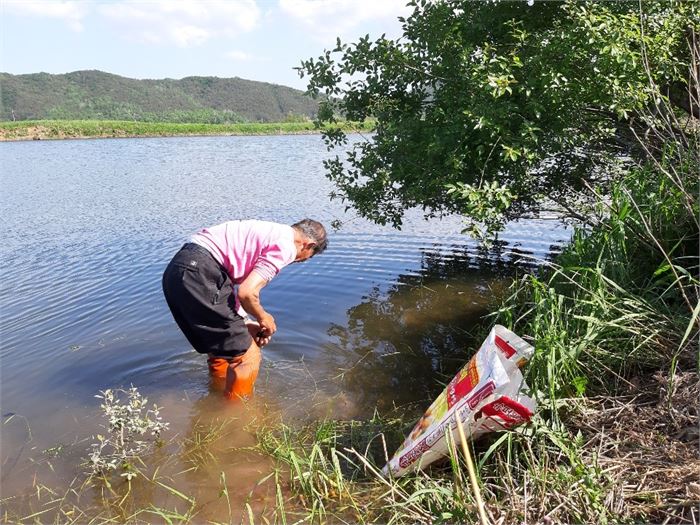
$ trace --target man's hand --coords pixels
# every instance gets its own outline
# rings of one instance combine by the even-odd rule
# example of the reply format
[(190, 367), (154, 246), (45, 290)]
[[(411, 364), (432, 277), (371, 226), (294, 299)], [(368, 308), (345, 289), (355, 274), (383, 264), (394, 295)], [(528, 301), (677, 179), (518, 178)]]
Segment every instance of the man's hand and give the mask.
[(251, 336), (254, 340), (257, 345), (261, 348), (265, 346), (270, 342), (271, 338), (270, 336), (265, 336), (258, 322), (251, 320), (246, 320), (246, 324), (249, 332)]
[(260, 331), (264, 337), (271, 337), (276, 331), (276, 326), (275, 321), (273, 316), (266, 312), (258, 320), (260, 328)]
[(254, 339), (255, 343), (261, 348), (270, 343), (271, 337), (256, 336)]
[(260, 291), (268, 282), (255, 271), (251, 271), (249, 275), (240, 285), (238, 289), (238, 298), (243, 308), (257, 319), (259, 326), (259, 332), (252, 337), (259, 337), (263, 341), (269, 342), (269, 338), (276, 332), (276, 324), (273, 316), (268, 313), (262, 306), (260, 302)]

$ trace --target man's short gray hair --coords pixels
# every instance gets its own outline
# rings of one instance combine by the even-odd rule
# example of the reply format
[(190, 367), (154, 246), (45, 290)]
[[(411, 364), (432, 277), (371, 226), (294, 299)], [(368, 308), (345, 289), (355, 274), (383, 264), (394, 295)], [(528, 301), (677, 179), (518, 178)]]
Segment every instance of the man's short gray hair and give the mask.
[(322, 253), (327, 248), (328, 242), (325, 227), (319, 222), (308, 218), (300, 221), (292, 225), (292, 226), (308, 239), (316, 244), (314, 251), (314, 255)]

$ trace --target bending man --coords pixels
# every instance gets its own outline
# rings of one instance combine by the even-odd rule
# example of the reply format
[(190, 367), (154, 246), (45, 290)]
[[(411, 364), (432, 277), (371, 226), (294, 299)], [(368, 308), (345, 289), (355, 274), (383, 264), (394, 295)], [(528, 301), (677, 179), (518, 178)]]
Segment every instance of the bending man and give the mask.
[[(202, 230), (194, 235), (176, 254), (165, 270), (162, 283), (166, 300), (176, 322), (196, 352), (207, 354), (210, 373), (216, 378), (226, 379), (224, 393), (228, 399), (244, 398), (252, 394), (261, 359), (260, 348), (266, 345), (276, 330), (275, 319), (263, 307), (260, 300), (260, 291), (283, 268), (291, 263), (304, 261), (325, 250), (327, 246), (326, 230), (321, 223), (309, 219), (305, 219), (291, 226), (256, 220), (231, 221)], [(252, 315), (256, 321), (249, 320), (248, 314)]]

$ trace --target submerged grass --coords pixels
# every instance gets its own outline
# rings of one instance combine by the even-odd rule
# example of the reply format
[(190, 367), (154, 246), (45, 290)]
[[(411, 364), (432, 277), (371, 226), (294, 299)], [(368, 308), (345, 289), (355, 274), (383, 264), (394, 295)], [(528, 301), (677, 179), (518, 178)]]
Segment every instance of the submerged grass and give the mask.
[[(113, 138), (136, 137), (233, 135), (270, 135), (320, 133), (321, 129), (312, 121), (268, 123), (243, 123), (221, 124), (150, 122), (96, 120), (92, 121), (52, 120), (42, 120), (38, 121), (12, 121), (0, 122), (0, 140), (33, 140), (83, 138)], [(342, 122), (338, 124), (344, 131), (371, 131), (374, 125), (370, 120), (361, 123), (349, 122)]]
[[(0, 521), (7, 523), (101, 524), (118, 523), (146, 524), (155, 523), (215, 523), (206, 507), (214, 502), (217, 515), (229, 516), (223, 523), (231, 523), (239, 521), (243, 511), (240, 507), (244, 495), (236, 494), (231, 498), (226, 473), (231, 471), (225, 460), (233, 455), (240, 458), (244, 452), (237, 449), (241, 441), (241, 417), (227, 417), (210, 417), (195, 422), (181, 435), (172, 436), (161, 448), (143, 452), (137, 457), (130, 457), (129, 477), (112, 470), (105, 470), (98, 473), (89, 468), (89, 440), (82, 440), (63, 447), (59, 455), (45, 453), (22, 466), (14, 475), (35, 479), (30, 489), (10, 496), (0, 498)], [(62, 462), (74, 473), (77, 464), (79, 473), (72, 479), (64, 479), (62, 472), (57, 477), (49, 475), (49, 471), (55, 471), (49, 461)], [(263, 498), (267, 488), (261, 487), (256, 497)], [(195, 476), (191, 473), (202, 471), (207, 473)], [(211, 490), (218, 482), (220, 491)], [(46, 477), (53, 481), (41, 481)]]

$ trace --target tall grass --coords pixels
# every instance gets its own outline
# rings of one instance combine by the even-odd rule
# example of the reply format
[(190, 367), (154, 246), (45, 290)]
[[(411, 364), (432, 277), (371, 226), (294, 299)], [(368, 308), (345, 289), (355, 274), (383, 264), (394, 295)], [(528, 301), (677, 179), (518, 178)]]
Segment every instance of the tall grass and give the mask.
[[(0, 122), (0, 140), (24, 140), (78, 138), (112, 138), (166, 136), (247, 135), (267, 135), (317, 133), (321, 131), (312, 121), (269, 123), (244, 123), (222, 124), (121, 121), (96, 120), (92, 121), (54, 120), (43, 120), (39, 121), (20, 121)], [(346, 131), (370, 131), (373, 127), (371, 120), (362, 123), (344, 122), (338, 124)]]
[[(275, 429), (275, 437), (262, 437), (262, 448), (286, 466), (287, 478), (280, 471), (278, 483), (280, 493), (289, 493), (282, 506), (278, 504), (277, 515), (293, 522), (324, 523), (472, 523), (478, 520), (477, 505), (464, 462), (453, 442), (449, 445), (450, 453), (444, 462), (426, 472), (417, 472), (398, 479), (385, 479), (379, 471), (386, 460), (366, 454), (362, 447), (343, 446), (336, 441), (314, 439), (314, 432), (333, 427), (340, 437), (348, 422), (325, 422), (298, 429)], [(477, 456), (481, 458), (479, 485), (484, 494), (486, 512), (492, 523), (501, 520), (508, 522), (537, 521), (547, 517), (566, 522), (604, 522), (613, 517), (608, 505), (609, 493), (606, 488), (610, 483), (600, 468), (584, 452), (582, 439), (572, 440), (561, 431), (556, 431), (539, 419), (529, 430), (505, 435), (488, 450), (476, 449)], [(381, 432), (372, 437), (381, 443), (384, 437)]]
[[(614, 395), (627, 386), (630, 380), (663, 366), (681, 362), (687, 370), (695, 357), (697, 349), (695, 338), (684, 337), (687, 330), (697, 330), (697, 319), (693, 318), (698, 302), (698, 204), (695, 196), (670, 185), (654, 168), (642, 167), (631, 172), (614, 189), (609, 202), (604, 203), (606, 216), (593, 231), (577, 230), (570, 244), (544, 276), (529, 276), (514, 286), (513, 293), (499, 313), (499, 319), (531, 337), (537, 351), (528, 369), (530, 384), (549, 395), (552, 400), (585, 393)], [(696, 159), (686, 159), (686, 163), (672, 168), (687, 170), (680, 176), (688, 183), (700, 167)]]

